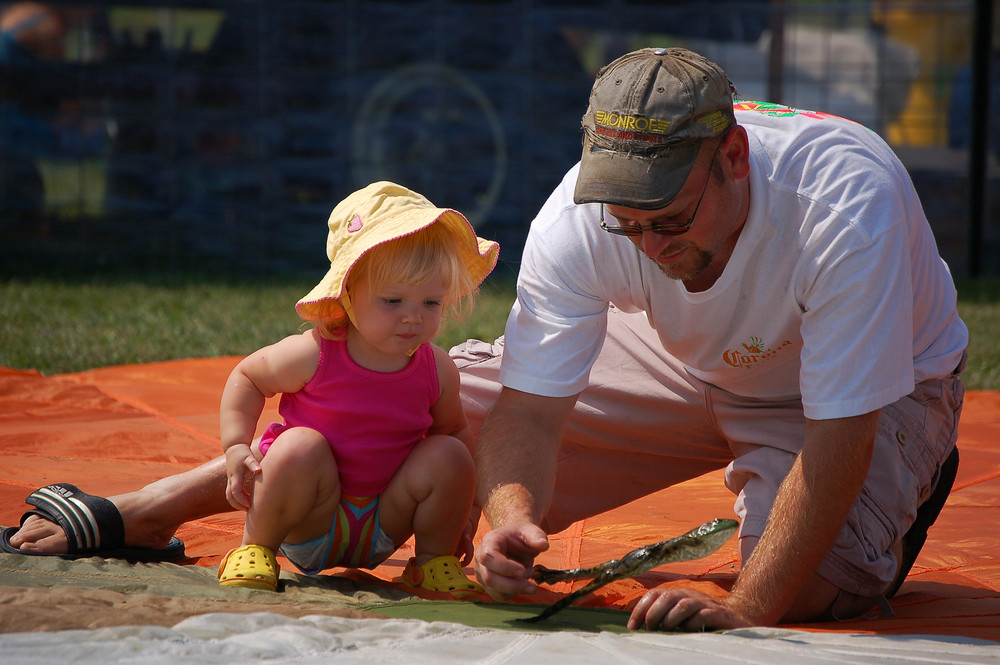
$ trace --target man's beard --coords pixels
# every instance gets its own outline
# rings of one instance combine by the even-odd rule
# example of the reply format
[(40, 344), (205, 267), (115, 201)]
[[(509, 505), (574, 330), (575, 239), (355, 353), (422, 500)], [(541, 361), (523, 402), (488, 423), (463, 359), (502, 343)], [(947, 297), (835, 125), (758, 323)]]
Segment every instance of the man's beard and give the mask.
[(693, 264), (677, 265), (673, 265), (665, 266), (656, 261), (655, 258), (650, 258), (657, 266), (668, 278), (682, 281), (686, 281), (694, 279), (702, 274), (711, 265), (714, 255), (704, 250), (692, 245), (688, 249), (694, 252), (695, 259)]

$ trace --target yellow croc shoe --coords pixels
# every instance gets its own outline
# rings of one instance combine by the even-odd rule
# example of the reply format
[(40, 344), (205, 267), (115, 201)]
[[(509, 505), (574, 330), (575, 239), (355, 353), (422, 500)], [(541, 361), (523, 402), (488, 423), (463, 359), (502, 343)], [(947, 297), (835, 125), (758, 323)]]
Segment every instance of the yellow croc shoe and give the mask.
[(277, 587), (278, 575), (280, 570), (273, 552), (267, 547), (250, 544), (231, 550), (224, 558), (220, 564), (218, 576), (220, 585), (232, 587), (239, 587), (275, 591)]
[(490, 600), (481, 585), (471, 580), (463, 573), (461, 565), (457, 557), (450, 555), (444, 555), (433, 558), (421, 565), (417, 565), (414, 558), (410, 558), (401, 576), (396, 581), (402, 583), (411, 588), (419, 588), (446, 593), (460, 599), (473, 599)]

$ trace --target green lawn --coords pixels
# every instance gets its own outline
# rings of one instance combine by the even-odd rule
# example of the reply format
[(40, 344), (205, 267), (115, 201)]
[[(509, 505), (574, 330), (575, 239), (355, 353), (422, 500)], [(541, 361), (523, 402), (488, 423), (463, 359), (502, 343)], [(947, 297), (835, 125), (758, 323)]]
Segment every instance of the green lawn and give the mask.
[(1000, 390), (1000, 278), (995, 277), (973, 281), (963, 281), (958, 284), (959, 292), (959, 313), (969, 329), (970, 334), (969, 353), (969, 362), (963, 377), (969, 389), (990, 390)]
[[(4, 312), (0, 324), (0, 366), (38, 370), (45, 374), (69, 373), (97, 367), (195, 357), (246, 354), (303, 328), (293, 306), (314, 284), (307, 278), (279, 277), (240, 282), (186, 275), (145, 278), (10, 278), (0, 281), (0, 301)], [(513, 296), (513, 285), (488, 282), (482, 286), (475, 311), (468, 321), (446, 327), (436, 341), (445, 348), (471, 336), (491, 340), (501, 333)]]
[[(0, 324), (0, 366), (38, 370), (45, 374), (67, 373), (103, 366), (222, 355), (243, 355), (300, 329), (301, 323), (294, 311), (294, 303), (313, 286), (308, 278), (279, 277), (252, 281), (238, 281), (188, 275), (159, 277), (7, 278), (0, 281), (0, 298), (3, 314)], [(959, 312), (970, 328), (970, 360), (965, 376), (968, 388), (1000, 390), (1000, 278), (961, 282)], [(471, 337), (490, 340), (500, 334), (514, 295), (511, 280), (488, 281), (482, 288), (474, 314), (466, 321), (445, 330), (436, 341), (445, 348)]]

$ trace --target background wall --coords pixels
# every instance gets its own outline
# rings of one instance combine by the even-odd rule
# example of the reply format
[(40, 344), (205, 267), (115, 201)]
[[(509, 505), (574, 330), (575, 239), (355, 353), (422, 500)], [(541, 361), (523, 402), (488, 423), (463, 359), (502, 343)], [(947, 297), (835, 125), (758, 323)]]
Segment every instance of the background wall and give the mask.
[[(708, 2), (599, 1), (297, 0), (123, 0), (116, 2), (18, 2), (2, 4), (0, 51), (0, 260), (23, 271), (51, 264), (89, 270), (118, 265), (159, 268), (206, 267), (272, 272), (323, 269), (327, 213), (340, 198), (375, 179), (391, 179), (466, 213), (482, 235), (498, 240), (510, 272), (515, 272), (527, 226), (551, 189), (580, 155), (579, 123), (596, 69), (619, 55), (637, 47), (681, 45), (700, 51), (724, 66), (743, 97), (835, 113), (863, 123), (887, 138), (909, 166), (952, 271), (962, 275), (968, 256), (967, 207), (972, 1)], [(1000, 261), (1000, 211), (991, 195), (981, 253), (992, 271)], [(993, 132), (992, 160), (1000, 153), (1000, 133)]]

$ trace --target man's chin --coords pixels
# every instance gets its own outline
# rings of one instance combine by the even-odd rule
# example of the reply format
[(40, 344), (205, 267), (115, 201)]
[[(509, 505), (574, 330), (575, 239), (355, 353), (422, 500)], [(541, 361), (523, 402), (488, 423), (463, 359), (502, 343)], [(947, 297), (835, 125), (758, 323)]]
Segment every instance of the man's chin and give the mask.
[(697, 259), (693, 262), (684, 260), (667, 263), (663, 263), (651, 258), (664, 275), (673, 280), (686, 281), (693, 280), (703, 273), (711, 263), (712, 256), (700, 250), (695, 250)]
[(687, 274), (683, 271), (678, 270), (675, 266), (664, 266), (658, 263), (657, 264), (658, 267), (663, 274), (669, 278), (675, 280), (681, 280), (688, 279)]

